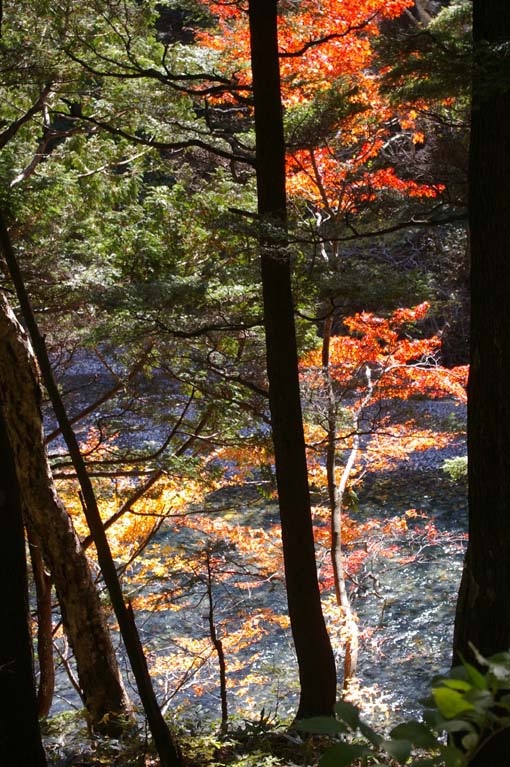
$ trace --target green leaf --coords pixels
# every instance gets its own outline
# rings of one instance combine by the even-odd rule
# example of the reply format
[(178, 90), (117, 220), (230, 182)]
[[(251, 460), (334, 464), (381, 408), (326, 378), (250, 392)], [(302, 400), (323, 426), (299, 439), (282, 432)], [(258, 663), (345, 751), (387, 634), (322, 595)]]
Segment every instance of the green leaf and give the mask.
[(481, 666), (488, 667), (488, 673), (493, 679), (498, 689), (510, 689), (510, 654), (508, 651), (495, 654), (487, 659), (479, 653), (477, 649), (470, 643), (470, 647), (477, 662)]
[(480, 713), (485, 714), (489, 709), (493, 707), (495, 702), (494, 697), (488, 690), (480, 690), (473, 687), (465, 696), (466, 701), (474, 705), (475, 709)]
[(359, 725), (359, 730), (370, 743), (375, 747), (379, 747), (383, 740), (383, 738), (377, 733), (368, 725), (360, 720)]
[[(441, 732), (444, 728), (444, 726), (447, 721), (443, 715), (436, 709), (428, 708), (423, 711), (423, 718), (424, 722), (436, 732)], [(435, 705), (434, 700), (432, 696), (430, 696), (430, 701), (427, 705), (431, 706)]]
[(493, 677), (496, 683), (498, 689), (510, 689), (510, 659), (508, 653), (499, 653), (489, 659), (489, 675)]
[(401, 739), (394, 739), (390, 740), (383, 740), (380, 745), (383, 750), (390, 756), (401, 764), (405, 764), (408, 760), (411, 753), (412, 745), (410, 741)]
[(447, 745), (442, 748), (441, 755), (442, 760), (439, 764), (444, 764), (444, 767), (464, 767), (468, 764), (466, 756), (461, 753), (458, 749), (451, 745)]
[(409, 741), (415, 745), (424, 748), (434, 748), (437, 744), (437, 739), (433, 732), (422, 722), (414, 721), (410, 721), (399, 725), (390, 731), (390, 736), (395, 739), (404, 739)]
[(459, 719), (452, 719), (443, 723), (443, 728), (444, 732), (450, 733), (455, 732), (471, 732), (476, 730), (473, 724), (465, 720)]
[(479, 732), (470, 732), (463, 736), (461, 742), (463, 747), (465, 751), (472, 751), (478, 745), (480, 738)]
[(474, 686), (478, 689), (484, 690), (488, 688), (488, 683), (486, 677), (471, 664), (467, 662), (464, 662), (464, 667), (471, 682), (473, 686)]
[(332, 717), (312, 717), (302, 720), (298, 720), (295, 722), (295, 726), (298, 730), (310, 733), (319, 734), (332, 734), (343, 733), (347, 731), (347, 728), (344, 723), (339, 721)]
[(473, 687), (469, 682), (462, 679), (443, 679), (442, 682), (446, 687), (457, 690), (461, 691), (465, 691), (469, 690)]
[(433, 688), (432, 692), (434, 699), (436, 705), (442, 715), (449, 719), (453, 718), (462, 712), (469, 710), (474, 710), (474, 705), (465, 699), (461, 693), (455, 690), (443, 686), (438, 688)]
[(360, 722), (359, 709), (353, 704), (346, 701), (338, 701), (335, 706), (335, 712), (338, 718), (347, 724), (352, 729), (356, 729)]
[(319, 761), (319, 767), (347, 767), (357, 760), (372, 753), (371, 750), (364, 746), (356, 744), (339, 743), (326, 751)]
[(496, 654), (489, 657), (488, 660), (489, 665), (493, 664), (503, 666), (508, 670), (510, 670), (510, 653), (507, 651), (501, 652)]

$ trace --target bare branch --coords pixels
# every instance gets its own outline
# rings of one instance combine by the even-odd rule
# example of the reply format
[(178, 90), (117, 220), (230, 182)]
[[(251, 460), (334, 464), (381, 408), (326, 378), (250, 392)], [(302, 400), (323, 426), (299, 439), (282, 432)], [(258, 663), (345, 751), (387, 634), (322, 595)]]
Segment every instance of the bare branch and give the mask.
[[(193, 96), (219, 95), (223, 93), (250, 92), (250, 86), (246, 84), (238, 84), (215, 73), (177, 74), (171, 73), (165, 66), (165, 73), (153, 67), (143, 68), (130, 56), (131, 66), (124, 63), (119, 71), (110, 70), (106, 71), (98, 69), (74, 54), (71, 50), (66, 49), (67, 56), (89, 73), (99, 77), (127, 80), (134, 79), (149, 79), (156, 80), (181, 93)], [(103, 55), (92, 49), (95, 56), (107, 64), (119, 67), (119, 62)], [(217, 84), (193, 88), (187, 87), (179, 83), (202, 83), (209, 81)]]
[(154, 320), (157, 327), (175, 337), (182, 338), (192, 338), (202, 336), (215, 331), (223, 332), (228, 331), (232, 332), (237, 331), (247, 330), (263, 326), (263, 319), (259, 318), (249, 323), (228, 324), (230, 323), (213, 323), (187, 331), (171, 328), (159, 320)]
[(255, 163), (253, 156), (239, 154), (235, 154), (202, 140), (194, 138), (178, 141), (159, 141), (152, 138), (144, 138), (115, 127), (108, 123), (90, 116), (81, 115), (80, 119), (86, 122), (94, 125), (113, 135), (119, 136), (126, 139), (134, 144), (138, 144), (163, 151), (169, 151), (176, 152), (190, 148), (197, 148), (202, 149), (210, 153), (228, 160), (245, 163), (254, 167)]
[[(126, 382), (132, 379), (142, 368), (152, 348), (152, 345), (145, 350), (140, 358), (130, 371), (126, 380), (120, 380), (96, 400), (84, 408), (72, 418), (70, 418), (70, 424), (73, 425), (84, 418), (95, 410), (101, 405), (108, 401), (116, 394), (120, 391), (125, 388)], [(45, 436), (45, 445), (57, 438), (61, 433), (60, 426)]]
[(279, 58), (285, 58), (300, 57), (308, 50), (313, 47), (316, 47), (327, 43), (333, 40), (340, 39), (348, 35), (353, 32), (358, 31), (363, 29), (378, 15), (379, 11), (378, 10), (358, 25), (350, 25), (342, 32), (331, 33), (322, 37), (307, 41), (300, 48), (293, 51), (279, 51)]
[(353, 233), (352, 235), (335, 237), (329, 235), (325, 237), (318, 236), (309, 238), (297, 236), (290, 239), (291, 243), (295, 243), (299, 244), (308, 243), (316, 244), (321, 242), (336, 243), (350, 242), (361, 239), (373, 238), (407, 229), (439, 226), (463, 222), (467, 221), (467, 211), (460, 212), (462, 213), (448, 215), (441, 218), (436, 218), (418, 219), (412, 218), (406, 221), (400, 222), (390, 226), (375, 230), (361, 232), (356, 230), (352, 224), (349, 224), (349, 228)]

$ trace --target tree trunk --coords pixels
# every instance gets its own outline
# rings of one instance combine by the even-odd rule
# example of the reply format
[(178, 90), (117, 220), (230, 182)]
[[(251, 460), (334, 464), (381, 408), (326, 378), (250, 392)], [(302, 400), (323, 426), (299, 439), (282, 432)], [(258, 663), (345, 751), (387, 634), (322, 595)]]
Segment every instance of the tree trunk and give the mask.
[(336, 478), (337, 440), (337, 404), (331, 376), (329, 350), (333, 319), (331, 315), (325, 320), (323, 334), (322, 357), (323, 374), (326, 393), (327, 421), (327, 450), (326, 461), (328, 493), (331, 519), (331, 556), (334, 579), (336, 600), (341, 609), (344, 627), (346, 633), (345, 646), (343, 689), (347, 689), (349, 681), (355, 676), (357, 668), (359, 641), (358, 626), (351, 606), (346, 583), (342, 549), (342, 515), (343, 501), (346, 485), (354, 464), (359, 447), (358, 420), (355, 416), (353, 443), (339, 483)]
[(205, 580), (208, 610), (207, 619), (208, 617), (209, 633), (210, 639), (218, 658), (220, 686), (221, 716), (220, 733), (226, 735), (228, 728), (228, 708), (227, 685), (227, 674), (226, 661), (223, 643), (217, 632), (215, 617), (215, 606), (213, 592), (213, 577), (211, 561), (211, 550), (207, 549), (206, 554), (206, 582)]
[(0, 577), (2, 585), (2, 598), (0, 602), (0, 728), (0, 751), (2, 763), (11, 767), (45, 767), (46, 761), (39, 729), (32, 659), (32, 650), (29, 623), (25, 546), (21, 506), (12, 450), (8, 437), (3, 412), (3, 402), (0, 402), (0, 513), (2, 533), (0, 537)]
[(289, 614), (298, 662), (301, 690), (297, 717), (332, 714), (336, 693), (336, 673), (334, 659), (322, 612), (317, 577), (299, 386), (298, 363), (288, 246), (285, 183), (285, 158), (277, 38), (277, 0), (250, 0), (249, 7), (251, 58), (255, 112), (257, 185), (258, 195), (259, 233), (270, 404)]
[(39, 683), (37, 697), (37, 708), (39, 717), (47, 717), (50, 711), (53, 699), (55, 683), (55, 673), (53, 648), (52, 600), (51, 602), (52, 584), (51, 575), (47, 572), (44, 563), (40, 543), (31, 529), (27, 530), (33, 578), (35, 584), (37, 607), (37, 650), (39, 674)]
[(30, 347), (23, 330), (17, 321), (4, 296), (0, 292), (0, 387), (7, 429), (15, 457), (25, 521), (43, 548), (43, 557), (52, 575), (61, 609), (64, 626), (74, 653), (86, 707), (92, 726), (100, 726), (103, 719), (103, 729), (110, 730), (116, 719), (124, 719), (129, 715), (130, 705), (121, 680), (111, 641), (87, 560), (68, 514), (57, 495), (52, 478), (43, 441), (42, 419), (39, 405), (40, 395), (36, 367)]
[[(471, 659), (469, 641), (484, 655), (488, 656), (510, 648), (510, 388), (510, 173), (510, 93), (509, 84), (510, 6), (507, 0), (474, 0), (474, 74), (469, 176), (470, 185), (469, 214), (471, 245), (471, 363), (468, 391), (469, 521), (469, 541), (457, 607), (454, 643), (455, 661), (460, 654)], [(507, 763), (510, 752), (510, 737), (508, 733), (492, 742), (497, 754), (483, 749), (473, 763), (477, 767)]]
[(6, 226), (0, 215), (0, 242), (10, 275), (13, 281), (23, 316), (29, 332), (47, 391), (64, 440), (67, 446), (80, 486), (84, 514), (95, 544), (99, 564), (118, 624), (150, 730), (160, 759), (161, 767), (180, 767), (182, 762), (180, 750), (164, 719), (158, 704), (131, 605), (125, 603), (119, 579), (101, 518), (94, 490), (75, 434), (70, 423), (62, 398), (54, 377), (45, 342), (37, 324)]

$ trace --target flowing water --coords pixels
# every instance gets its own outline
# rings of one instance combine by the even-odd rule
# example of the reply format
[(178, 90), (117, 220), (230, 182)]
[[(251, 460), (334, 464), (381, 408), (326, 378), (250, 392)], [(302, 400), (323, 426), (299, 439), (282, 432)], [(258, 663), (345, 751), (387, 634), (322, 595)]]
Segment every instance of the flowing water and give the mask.
[[(440, 474), (436, 469), (399, 471), (368, 481), (360, 496), (358, 518), (379, 520), (380, 525), (413, 509), (407, 529), (392, 534), (389, 543), (380, 533), (373, 540), (369, 534), (363, 544), (368, 551), (362, 568), (353, 574), (351, 593), (361, 632), (358, 690), (354, 694), (367, 719), (389, 726), (417, 712), (433, 676), (449, 669), (453, 622), (465, 541), (465, 489)], [(285, 621), (285, 594), (281, 569), (258, 581), (250, 555), (242, 557), (226, 544), (221, 552), (216, 541), (216, 566), (222, 570), (213, 576), (214, 620), (218, 635), (222, 638), (227, 667), (227, 692), (230, 713), (242, 718), (256, 717), (262, 709), (284, 717), (294, 712), (297, 700), (297, 670), (289, 631)], [(151, 587), (160, 592), (159, 610), (140, 610), (138, 618), (164, 701), (173, 710), (200, 718), (219, 717), (219, 683), (218, 658), (210, 641), (209, 614), (204, 559), (194, 569), (158, 578)], [(229, 513), (229, 520), (247, 538), (258, 529), (274, 530), (277, 510), (273, 505), (244, 503), (241, 491)], [(183, 548), (191, 559), (205, 542), (198, 532), (181, 529), (178, 533), (169, 526), (161, 531), (146, 558), (162, 563), (161, 553)], [(338, 640), (338, 614), (329, 588), (322, 595), (340, 670), (343, 651)], [(385, 552), (386, 544), (391, 545), (390, 556)]]
[[(251, 485), (232, 488), (209, 499), (207, 507), (194, 510), (210, 521), (206, 532), (199, 525), (166, 523), (143, 555), (143, 559), (125, 574), (125, 592), (134, 599), (137, 621), (163, 708), (195, 723), (220, 716), (219, 660), (211, 639), (210, 617), (222, 643), (226, 658), (228, 711), (235, 718), (257, 718), (261, 711), (283, 717), (294, 714), (298, 697), (297, 668), (288, 625), (276, 505), (262, 498)], [(350, 566), (349, 587), (361, 634), (358, 687), (353, 693), (368, 720), (391, 725), (417, 712), (433, 676), (449, 670), (455, 603), (461, 573), (466, 531), (466, 495), (464, 483), (450, 481), (441, 468), (444, 459), (466, 452), (460, 429), (448, 447), (416, 452), (390, 470), (367, 476), (358, 493), (358, 510), (350, 514), (358, 522), (379, 521), (356, 546), (362, 553), (358, 566)], [(456, 432), (465, 415), (450, 402), (422, 402), (417, 406), (425, 422)], [(324, 607), (340, 671), (342, 663), (338, 613), (327, 576), (327, 552), (323, 545), (318, 552), (324, 584)], [(80, 703), (62, 670), (53, 714)], [(382, 534), (383, 525), (395, 519), (406, 519), (407, 529), (395, 527), (389, 535)], [(212, 574), (208, 581), (205, 549), (210, 551)], [(396, 419), (409, 415), (395, 406)], [(318, 519), (318, 527), (327, 525), (324, 519)], [(207, 590), (212, 596), (213, 616)]]

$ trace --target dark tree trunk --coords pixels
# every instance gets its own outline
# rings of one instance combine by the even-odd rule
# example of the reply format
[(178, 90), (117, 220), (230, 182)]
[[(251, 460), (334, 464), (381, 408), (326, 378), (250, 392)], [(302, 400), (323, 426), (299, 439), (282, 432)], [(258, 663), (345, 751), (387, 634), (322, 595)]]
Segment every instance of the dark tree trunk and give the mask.
[(47, 717), (50, 711), (53, 699), (55, 683), (55, 672), (53, 650), (52, 595), (52, 584), (51, 575), (46, 570), (42, 554), (42, 549), (39, 541), (31, 529), (27, 528), (32, 573), (36, 590), (37, 608), (37, 649), (39, 676), (39, 682), (37, 696), (38, 717)]
[(322, 612), (317, 577), (299, 386), (298, 363), (287, 234), (285, 179), (285, 158), (277, 38), (277, 0), (251, 0), (249, 4), (251, 51), (255, 113), (259, 231), (270, 404), (281, 522), (289, 616), (298, 661), (301, 689), (298, 718), (332, 713), (336, 694), (336, 673), (334, 659)]
[(103, 727), (109, 729), (114, 725), (116, 717), (124, 720), (129, 713), (130, 707), (120, 676), (113, 648), (89, 566), (70, 518), (57, 495), (52, 478), (43, 441), (42, 419), (39, 406), (40, 394), (35, 363), (23, 330), (17, 321), (4, 296), (0, 292), (0, 390), (9, 437), (15, 457), (24, 515), (32, 536), (41, 543), (43, 557), (52, 574), (62, 614), (64, 626), (74, 653), (85, 703), (92, 726), (97, 726), (104, 719)]
[(29, 631), (25, 545), (20, 498), (11, 446), (8, 437), (4, 419), (2, 402), (0, 402), (0, 516), (1, 524), (0, 547), (0, 581), (2, 585), (2, 597), (0, 604), (0, 752), (2, 764), (12, 767), (44, 767), (46, 762), (39, 729), (33, 668), (31, 639)]
[[(506, 0), (474, 0), (474, 75), (469, 177), (470, 185), (469, 211), (471, 244), (471, 363), (468, 394), (469, 520), (469, 541), (457, 608), (454, 642), (455, 661), (460, 654), (471, 659), (469, 647), (471, 641), (485, 657), (510, 648), (510, 284), (510, 53), (510, 3)], [(507, 764), (510, 751), (510, 738), (506, 735), (493, 741), (491, 755), (484, 749), (473, 763), (478, 767)]]

